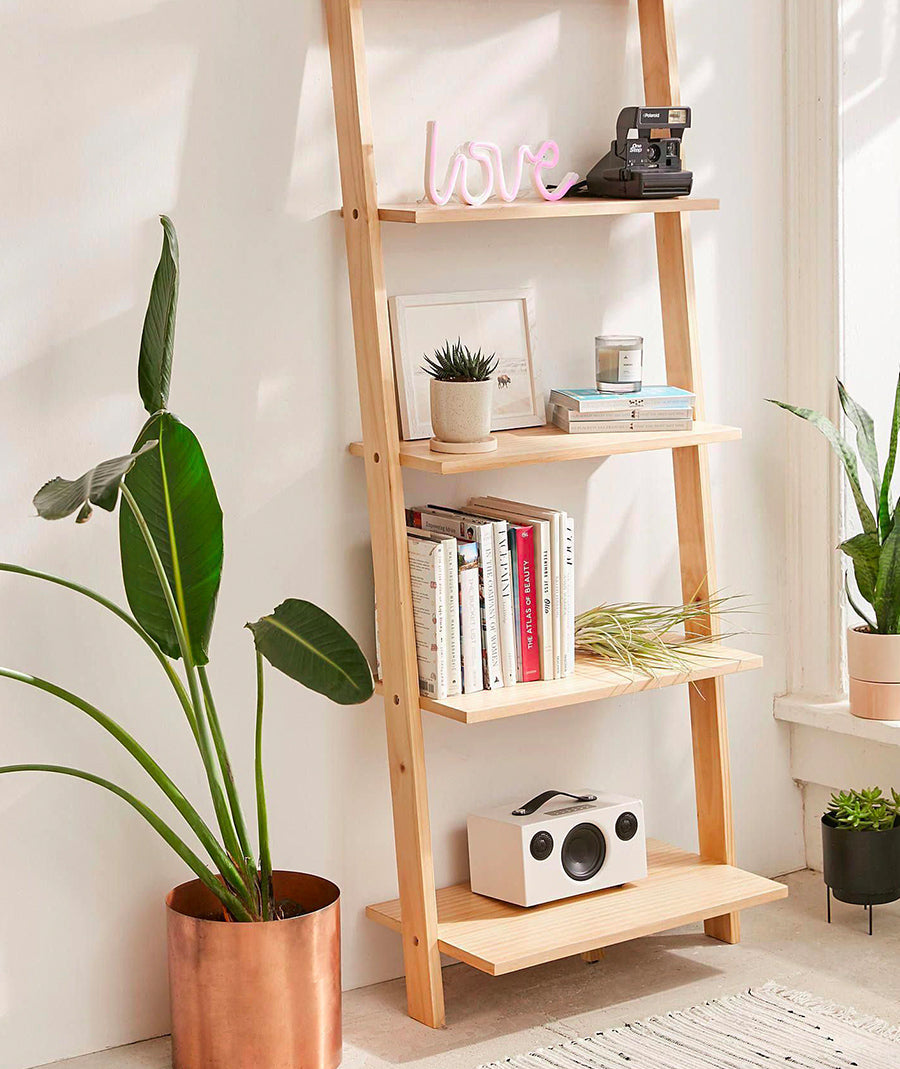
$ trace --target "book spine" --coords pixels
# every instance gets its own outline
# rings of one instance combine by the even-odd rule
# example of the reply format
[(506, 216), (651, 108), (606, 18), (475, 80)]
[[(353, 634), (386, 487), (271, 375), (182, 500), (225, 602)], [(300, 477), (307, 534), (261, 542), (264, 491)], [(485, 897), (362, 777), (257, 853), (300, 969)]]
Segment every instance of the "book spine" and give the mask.
[(440, 544), (408, 537), (412, 601), (420, 691), (425, 695), (439, 699), (447, 697), (443, 657), (438, 641), (439, 607), (438, 593), (443, 584), (443, 564), (439, 557)]
[(563, 586), (562, 579), (564, 556), (565, 526), (566, 513), (560, 512), (550, 522), (551, 544), (550, 549), (552, 616), (553, 672), (553, 679), (563, 678)]
[(549, 522), (536, 520), (532, 525), (534, 533), (534, 553), (537, 621), (541, 664), (541, 678), (546, 680), (553, 679), (553, 638), (551, 572)]
[(494, 538), (493, 523), (483, 523), (471, 526), (471, 532), (478, 538), (481, 561), (481, 573), (484, 614), (484, 684), (486, 689), (498, 689), (504, 685), (501, 664), (499, 619), (497, 599), (497, 582), (494, 561), (493, 542)]
[(513, 616), (516, 668), (516, 682), (523, 682), (523, 675), (521, 637), (521, 609), (519, 597), (518, 544), (516, 527), (508, 524), (508, 538), (513, 605)]
[(437, 662), (441, 669), (438, 677), (436, 698), (449, 697), (449, 684), (448, 680), (450, 660), (447, 626), (446, 575), (444, 543), (433, 543), (434, 576), (433, 574), (434, 590), (435, 640), (438, 656)]
[(445, 605), (445, 616), (448, 656), (448, 696), (459, 695), (462, 691), (461, 666), (461, 645), (458, 572), (458, 545), (455, 537), (447, 537), (444, 543), (445, 585), (444, 595)]
[(461, 647), (462, 681), (463, 693), (473, 693), (483, 690), (482, 634), (479, 589), (478, 547), (476, 542), (467, 542), (458, 544), (459, 568), (459, 596)]
[(565, 528), (566, 532), (565, 565), (565, 578), (564, 587), (566, 594), (566, 601), (564, 655), (564, 675), (568, 676), (574, 672), (575, 662), (575, 525), (572, 517), (567, 517)]
[(670, 396), (637, 398), (632, 394), (615, 395), (607, 394), (601, 396), (581, 397), (572, 397), (560, 391), (552, 390), (549, 399), (550, 403), (576, 413), (596, 413), (601, 415), (608, 412), (626, 411), (637, 405), (643, 408), (664, 409), (693, 407), (695, 400), (695, 394), (677, 394)]
[(513, 599), (513, 584), (510, 566), (509, 534), (507, 521), (497, 521), (493, 523), (494, 535), (494, 559), (497, 582), (500, 634), (501, 667), (504, 685), (513, 685), (516, 681), (515, 625)]
[(664, 420), (660, 419), (620, 420), (621, 421), (603, 420), (574, 421), (570, 423), (560, 421), (554, 416), (554, 423), (562, 429), (570, 433), (598, 433), (657, 432), (665, 432), (688, 431), (692, 429), (694, 422), (690, 419)]
[(694, 408), (684, 407), (661, 409), (643, 406), (638, 406), (617, 412), (606, 412), (600, 413), (565, 410), (559, 410), (558, 415), (570, 424), (591, 421), (660, 420), (665, 419), (687, 419), (692, 418)]
[(522, 525), (516, 530), (517, 546), (517, 561), (520, 614), (520, 625), (522, 660), (522, 682), (535, 681), (541, 679), (541, 662), (538, 626), (538, 587), (535, 563), (534, 542), (534, 531), (530, 526)]

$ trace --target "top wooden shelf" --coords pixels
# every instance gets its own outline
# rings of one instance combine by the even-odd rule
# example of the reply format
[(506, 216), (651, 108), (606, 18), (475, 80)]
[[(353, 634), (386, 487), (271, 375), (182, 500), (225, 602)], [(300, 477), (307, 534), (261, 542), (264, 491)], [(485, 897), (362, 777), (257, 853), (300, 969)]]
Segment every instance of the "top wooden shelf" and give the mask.
[(420, 224), (464, 223), (468, 222), (620, 215), (718, 210), (719, 200), (711, 198), (682, 197), (662, 200), (568, 199), (558, 202), (548, 202), (536, 199), (523, 199), (512, 202), (492, 201), (479, 206), (472, 206), (454, 202), (441, 207), (425, 202), (380, 205), (378, 212), (380, 221)]
[[(703, 445), (740, 439), (740, 428), (696, 421), (691, 430), (672, 432), (649, 431), (608, 433), (583, 433), (569, 434), (552, 426), (546, 426), (494, 432), (499, 447), (493, 452), (465, 454), (447, 454), (430, 451), (428, 439), (400, 443), (400, 460), (401, 466), (444, 475), (491, 470), (522, 465), (604, 457), (612, 455)], [(349, 447), (350, 454), (360, 457), (365, 455), (364, 442), (352, 442)]]

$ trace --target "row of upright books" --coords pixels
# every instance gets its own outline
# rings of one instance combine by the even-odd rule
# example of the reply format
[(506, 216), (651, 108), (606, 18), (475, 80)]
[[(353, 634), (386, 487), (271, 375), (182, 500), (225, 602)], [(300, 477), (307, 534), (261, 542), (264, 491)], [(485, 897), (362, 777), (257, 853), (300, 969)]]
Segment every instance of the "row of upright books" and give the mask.
[(574, 521), (564, 512), (493, 497), (476, 497), (462, 510), (435, 505), (406, 509), (407, 530), (420, 692), (436, 699), (569, 675), (574, 668)]
[(550, 394), (551, 418), (555, 426), (569, 433), (679, 431), (692, 429), (695, 395), (689, 391), (669, 386), (646, 386), (633, 393), (604, 393), (594, 389), (574, 389), (552, 390)]

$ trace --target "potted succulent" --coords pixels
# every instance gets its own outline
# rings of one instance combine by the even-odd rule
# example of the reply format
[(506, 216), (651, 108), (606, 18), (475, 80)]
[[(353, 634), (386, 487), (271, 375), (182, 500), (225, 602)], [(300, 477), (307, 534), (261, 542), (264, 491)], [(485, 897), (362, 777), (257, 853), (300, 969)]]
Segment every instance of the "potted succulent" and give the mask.
[(822, 432), (841, 461), (851, 489), (862, 531), (841, 543), (840, 549), (851, 560), (858, 596), (872, 608), (865, 611), (850, 590), (849, 574), (845, 575), (845, 589), (850, 606), (863, 622), (847, 631), (850, 710), (855, 716), (871, 719), (900, 720), (900, 528), (897, 502), (891, 502), (891, 484), (895, 466), (900, 418), (900, 380), (897, 387), (888, 451), (883, 470), (879, 466), (872, 416), (850, 397), (840, 380), (837, 386), (842, 409), (856, 432), (856, 446), (861, 462), (872, 483), (873, 507), (869, 505), (862, 487), (856, 454), (832, 422), (818, 412), (777, 401), (771, 402), (810, 422)]
[(78, 709), (119, 742), (147, 774), (191, 831), (189, 838), (158, 811), (122, 787), (91, 772), (47, 763), (0, 766), (0, 775), (39, 770), (88, 781), (118, 796), (142, 817), (192, 870), (196, 879), (174, 889), (167, 898), (168, 938), (174, 1062), (176, 1069), (334, 1069), (341, 1059), (339, 890), (332, 882), (314, 875), (273, 870), (270, 848), (263, 763), (264, 664), (269, 664), (341, 705), (365, 701), (374, 692), (370, 667), (358, 644), (335, 619), (308, 601), (290, 599), (248, 626), (254, 643), (257, 692), (255, 719), (256, 845), (252, 839), (236, 787), (206, 665), (223, 560), (222, 513), (203, 450), (191, 430), (167, 410), (178, 285), (178, 249), (174, 226), (163, 216), (164, 240), (143, 329), (139, 362), (139, 389), (148, 417), (130, 453), (101, 464), (74, 481), (55, 477), (38, 491), (33, 501), (41, 518), (88, 520), (95, 505), (111, 513), (118, 503), (121, 567), (130, 613), (102, 595), (72, 580), (1, 562), (0, 570), (52, 583), (89, 598), (117, 616), (147, 645), (168, 679), (208, 782), (216, 828), (212, 828), (159, 764), (122, 725), (85, 700), (54, 683), (20, 671), (0, 667), (0, 676), (40, 689)]
[(474, 353), (458, 339), (456, 343), (446, 341), (443, 348), (435, 350), (433, 358), (426, 355), (423, 370), (431, 376), (430, 389), (431, 421), (434, 436), (431, 440), (431, 448), (436, 451), (458, 453), (487, 452), (497, 448), (496, 438), (491, 437), (493, 386), (492, 378), (498, 366), (497, 354), (485, 355), (480, 349)]
[(842, 791), (832, 795), (830, 807), (821, 820), (822, 829), (824, 878), (831, 894), (841, 901), (853, 904), (869, 906), (891, 902), (900, 898), (900, 795), (892, 788), (890, 798), (884, 796), (880, 788), (874, 787), (869, 789)]

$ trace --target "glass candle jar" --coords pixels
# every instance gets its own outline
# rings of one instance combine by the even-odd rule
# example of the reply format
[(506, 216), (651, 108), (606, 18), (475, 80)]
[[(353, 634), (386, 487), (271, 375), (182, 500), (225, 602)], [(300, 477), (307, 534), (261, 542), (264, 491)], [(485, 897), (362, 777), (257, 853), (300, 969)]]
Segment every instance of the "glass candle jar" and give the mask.
[(596, 385), (598, 391), (621, 393), (636, 392), (641, 389), (642, 379), (642, 364), (643, 338), (639, 336), (617, 336), (609, 335), (595, 337)]

